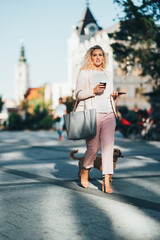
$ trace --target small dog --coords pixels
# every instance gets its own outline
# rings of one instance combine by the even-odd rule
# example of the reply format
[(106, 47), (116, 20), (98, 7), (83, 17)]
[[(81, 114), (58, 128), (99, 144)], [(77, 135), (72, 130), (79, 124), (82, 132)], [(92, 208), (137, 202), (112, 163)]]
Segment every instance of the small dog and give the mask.
[[(77, 150), (72, 150), (74, 151), (70, 152), (70, 158), (77, 160), (79, 160), (78, 167), (79, 165), (79, 170), (78, 175), (79, 181), (80, 181), (83, 165), (83, 161), (84, 157), (76, 157), (73, 155), (79, 151)], [(115, 171), (116, 165), (118, 158), (123, 158), (123, 156), (120, 150), (121, 149), (115, 148), (114, 147), (113, 154), (113, 168)], [(101, 156), (97, 156), (94, 162), (94, 167), (99, 170), (102, 171), (102, 160)], [(113, 175), (110, 175), (110, 179), (111, 183), (113, 181), (112, 178)], [(90, 179), (91, 179), (90, 175), (89, 178)]]

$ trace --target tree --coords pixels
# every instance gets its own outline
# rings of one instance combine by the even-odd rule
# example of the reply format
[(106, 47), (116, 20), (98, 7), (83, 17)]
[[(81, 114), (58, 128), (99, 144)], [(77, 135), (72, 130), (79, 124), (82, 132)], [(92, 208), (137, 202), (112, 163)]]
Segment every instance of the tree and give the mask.
[(25, 100), (20, 103), (20, 110), (25, 112), (25, 116), (24, 125), (25, 128), (34, 130), (43, 129), (48, 129), (52, 128), (53, 121), (52, 118), (53, 118), (51, 108), (52, 103), (50, 100), (46, 105), (45, 101), (44, 96), (45, 87), (42, 87), (38, 88), (29, 88), (25, 95)]
[(25, 121), (24, 122), (26, 128), (34, 130), (45, 129), (51, 129), (52, 127), (53, 122), (52, 120), (53, 116), (51, 115), (50, 111), (45, 104), (37, 104), (34, 108), (34, 114), (29, 114), (31, 113), (27, 112)]
[(114, 38), (115, 42), (111, 45), (113, 49), (115, 60), (124, 64), (123, 70), (127, 72), (128, 65), (134, 65), (135, 63), (139, 63), (142, 69), (141, 76), (149, 75), (153, 81), (154, 79), (154, 87), (158, 88), (160, 84), (160, 27), (159, 23), (160, 17), (160, 0), (139, 0), (136, 5), (133, 0), (113, 0), (123, 9), (124, 17), (119, 17), (120, 21), (120, 26), (119, 31), (108, 35), (109, 37)]
[(9, 114), (8, 121), (8, 126), (9, 130), (22, 130), (23, 128), (23, 121), (20, 115), (21, 114), (15, 113), (17, 112), (13, 112)]

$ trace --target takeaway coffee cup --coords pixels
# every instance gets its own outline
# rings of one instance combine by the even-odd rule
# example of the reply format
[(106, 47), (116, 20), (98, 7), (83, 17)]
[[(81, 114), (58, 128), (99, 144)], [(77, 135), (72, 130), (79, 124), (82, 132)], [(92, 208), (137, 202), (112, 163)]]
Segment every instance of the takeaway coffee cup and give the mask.
[(100, 81), (100, 84), (103, 84), (104, 89), (106, 89), (106, 81)]

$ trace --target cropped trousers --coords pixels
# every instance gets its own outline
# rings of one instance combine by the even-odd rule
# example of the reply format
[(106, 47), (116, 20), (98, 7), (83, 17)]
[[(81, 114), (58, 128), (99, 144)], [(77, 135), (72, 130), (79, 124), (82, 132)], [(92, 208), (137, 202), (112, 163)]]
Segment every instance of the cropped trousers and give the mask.
[(111, 113), (97, 113), (97, 133), (95, 137), (86, 140), (87, 149), (84, 156), (83, 167), (87, 169), (88, 169), (94, 166), (94, 161), (96, 158), (97, 154), (99, 150), (99, 146), (101, 145), (102, 163), (102, 174), (113, 174), (113, 158), (114, 138), (115, 128), (116, 124), (116, 120), (113, 112), (109, 112)]

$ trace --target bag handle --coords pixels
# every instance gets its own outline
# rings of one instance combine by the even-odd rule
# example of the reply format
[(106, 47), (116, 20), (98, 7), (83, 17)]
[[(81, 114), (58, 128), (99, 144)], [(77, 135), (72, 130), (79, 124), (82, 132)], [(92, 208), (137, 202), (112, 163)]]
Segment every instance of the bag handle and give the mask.
[(115, 103), (112, 95), (110, 95), (110, 100), (113, 112), (114, 112), (115, 118), (118, 118), (117, 111), (117, 107)]
[(76, 101), (73, 108), (73, 113), (75, 111), (78, 104), (78, 95), (81, 90), (79, 90), (76, 95)]

